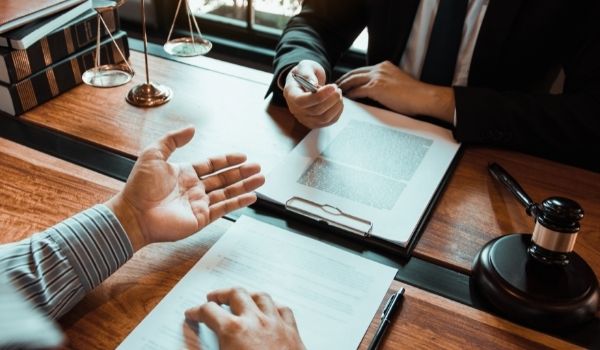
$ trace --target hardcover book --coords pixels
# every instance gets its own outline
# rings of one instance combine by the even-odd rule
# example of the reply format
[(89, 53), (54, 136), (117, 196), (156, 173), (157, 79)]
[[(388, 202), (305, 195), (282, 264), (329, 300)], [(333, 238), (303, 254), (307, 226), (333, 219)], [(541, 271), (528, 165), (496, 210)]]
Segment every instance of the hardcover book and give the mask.
[(2, 0), (0, 3), (0, 33), (8, 31), (33, 21), (56, 13), (74, 6), (86, 0)]
[[(95, 55), (95, 44), (50, 66), (15, 84), (0, 84), (0, 111), (10, 116), (17, 116), (37, 106), (82, 83), (82, 73), (88, 69), (94, 67)], [(114, 43), (108, 38), (101, 43), (101, 63), (121, 63), (122, 59)], [(122, 30), (113, 35), (117, 43), (126, 57), (129, 57), (129, 50), (126, 33)]]
[[(0, 48), (0, 82), (7, 83), (15, 83), (29, 76), (95, 42), (96, 38), (97, 22), (96, 12), (93, 10), (88, 10), (82, 17), (67, 24), (62, 28), (43, 38), (25, 50), (13, 50), (6, 48)], [(115, 10), (105, 11), (102, 15), (104, 20), (111, 31), (114, 32), (120, 28), (118, 12)], [(105, 30), (101, 28), (103, 37), (107, 34)]]
[(62, 27), (67, 23), (78, 18), (88, 10), (92, 10), (91, 1), (88, 0), (72, 8), (44, 18), (18, 28), (0, 35), (4, 40), (0, 41), (0, 46), (9, 46), (15, 49), (26, 49), (42, 38)]

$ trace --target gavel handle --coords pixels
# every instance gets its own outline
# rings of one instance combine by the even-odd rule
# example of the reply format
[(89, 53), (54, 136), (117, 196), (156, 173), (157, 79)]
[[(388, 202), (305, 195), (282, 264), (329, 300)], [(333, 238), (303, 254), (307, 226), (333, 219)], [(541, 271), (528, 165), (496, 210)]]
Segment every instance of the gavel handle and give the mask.
[(488, 169), (491, 175), (508, 189), (519, 201), (525, 208), (528, 215), (535, 215), (535, 211), (538, 205), (532, 201), (531, 197), (527, 194), (516, 180), (503, 168), (499, 164), (495, 163), (488, 164)]

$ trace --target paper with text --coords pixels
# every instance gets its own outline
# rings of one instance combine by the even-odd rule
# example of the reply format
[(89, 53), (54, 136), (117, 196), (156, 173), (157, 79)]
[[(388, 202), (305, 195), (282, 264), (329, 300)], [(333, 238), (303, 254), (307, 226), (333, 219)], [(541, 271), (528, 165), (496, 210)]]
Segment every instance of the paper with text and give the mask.
[(291, 307), (296, 318), (300, 334), (307, 349), (350, 349), (357, 348), (386, 293), (396, 273), (395, 269), (328, 245), (313, 239), (304, 237), (248, 217), (242, 216), (182, 279), (122, 343), (118, 349), (218, 349), (218, 344), (215, 335), (204, 325), (193, 325), (185, 321), (184, 312), (187, 308), (204, 303), (206, 294), (214, 289), (241, 286), (250, 291), (263, 291), (269, 293), (276, 302)]
[(389, 111), (361, 104), (344, 98), (344, 111), (339, 121), (331, 126), (313, 130), (267, 176), (266, 184), (257, 191), (261, 198), (283, 204), (294, 198), (305, 199), (327, 207), (314, 209), (314, 214), (327, 220), (336, 221), (348, 226), (353, 226), (352, 220), (331, 211), (332, 207), (348, 215), (364, 219), (372, 224), (371, 234), (403, 246), (406, 246), (459, 149), (460, 144), (454, 140), (450, 130)]

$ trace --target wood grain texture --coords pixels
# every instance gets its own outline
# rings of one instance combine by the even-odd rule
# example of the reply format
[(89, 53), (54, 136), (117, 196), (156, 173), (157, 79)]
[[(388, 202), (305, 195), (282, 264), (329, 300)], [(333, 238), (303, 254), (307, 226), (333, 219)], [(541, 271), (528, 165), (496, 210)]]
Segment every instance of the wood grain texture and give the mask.
[(0, 137), (0, 244), (19, 240), (48, 227), (94, 204), (103, 202), (109, 198), (121, 188), (123, 184), (119, 181), (36, 151), (4, 139)]
[(415, 255), (469, 274), (472, 261), (479, 250), (490, 240), (503, 234), (512, 233), (531, 233), (534, 226), (534, 220), (525, 214), (525, 210), (513, 196), (500, 184), (490, 176), (487, 170), (488, 163), (496, 162), (503, 166), (521, 185), (534, 201), (539, 202), (551, 196), (562, 196), (576, 200), (585, 209), (585, 216), (581, 223), (582, 228), (577, 241), (575, 249), (593, 268), (597, 277), (600, 277), (600, 174), (513, 152), (479, 148), (469, 148), (464, 154), (437, 206), (415, 250)]
[(125, 101), (126, 94), (134, 85), (144, 81), (143, 54), (131, 51), (131, 62), (136, 72), (133, 82), (120, 87), (109, 89), (100, 89), (82, 85), (23, 115), (22, 119), (90, 142), (133, 157), (138, 156), (141, 150), (166, 132), (192, 124), (196, 126), (197, 132), (190, 145), (174, 154), (174, 160), (191, 160), (232, 151), (247, 153), (251, 160), (261, 163), (264, 168), (268, 168), (293, 148), (308, 131), (290, 117), (286, 109), (270, 105), (264, 98), (267, 86), (256, 80), (256, 73), (250, 75), (253, 80), (232, 76), (230, 72), (219, 72), (214, 70), (228, 68), (221, 65), (212, 65), (209, 70), (150, 56), (149, 63), (151, 80), (169, 86), (173, 91), (173, 100), (162, 106), (145, 109), (132, 106)]
[[(401, 286), (406, 288), (404, 300), (385, 337), (381, 349), (454, 349), (458, 350), (471, 349), (579, 349), (574, 345), (554, 337), (520, 326), (487, 313), (444, 298), (417, 288), (394, 281), (384, 300), (394, 291), (398, 290)], [(382, 303), (361, 344), (360, 349), (367, 349), (379, 322), (379, 315), (384, 305)]]
[[(258, 161), (266, 172), (299, 141), (308, 131), (297, 123), (285, 108), (271, 106), (263, 98), (269, 80), (265, 73), (201, 57), (189, 60), (184, 64), (150, 56), (151, 79), (167, 85), (174, 89), (174, 100), (163, 106), (151, 109), (139, 109), (126, 104), (124, 97), (132, 84), (113, 89), (97, 89), (86, 86), (81, 86), (25, 114), (23, 120), (53, 129), (133, 157), (137, 156), (142, 148), (165, 132), (191, 123), (197, 126), (197, 133), (191, 145), (176, 152), (173, 160), (193, 160), (227, 151), (242, 151), (250, 154), (251, 160)], [(486, 168), (488, 162), (497, 161), (509, 171), (536, 201), (558, 195), (571, 198), (579, 202), (586, 212), (576, 249), (600, 277), (600, 174), (513, 152), (479, 148), (467, 148), (416, 247), (415, 255), (468, 274), (472, 260), (486, 242), (502, 234), (516, 232), (532, 232), (533, 222), (510, 194), (491, 179)], [(133, 51), (131, 60), (137, 72), (142, 72), (142, 54)], [(137, 83), (143, 80), (139, 73), (134, 79)]]

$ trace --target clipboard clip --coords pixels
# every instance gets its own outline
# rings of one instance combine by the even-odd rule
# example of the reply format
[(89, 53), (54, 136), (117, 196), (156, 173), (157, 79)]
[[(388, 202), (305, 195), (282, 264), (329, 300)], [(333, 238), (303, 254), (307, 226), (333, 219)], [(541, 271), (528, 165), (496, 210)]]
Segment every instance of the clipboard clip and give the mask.
[(295, 196), (287, 200), (284, 207), (288, 210), (310, 218), (317, 221), (323, 221), (330, 225), (364, 237), (370, 236), (373, 226), (372, 222), (350, 214), (346, 213), (338, 208), (327, 204), (322, 204), (299, 197)]

